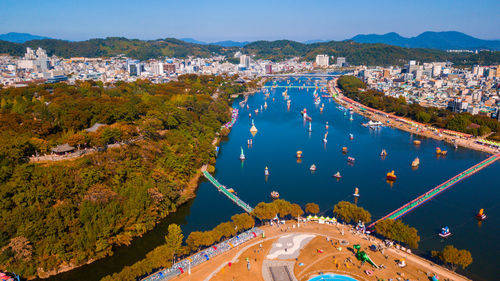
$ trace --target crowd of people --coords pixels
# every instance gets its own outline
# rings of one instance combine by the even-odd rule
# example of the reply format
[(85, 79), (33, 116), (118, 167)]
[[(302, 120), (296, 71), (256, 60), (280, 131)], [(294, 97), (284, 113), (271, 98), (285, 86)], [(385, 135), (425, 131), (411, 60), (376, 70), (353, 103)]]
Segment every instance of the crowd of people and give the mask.
[(262, 230), (257, 228), (253, 228), (227, 240), (210, 247), (198, 252), (195, 254), (174, 264), (169, 268), (163, 269), (150, 275), (142, 280), (145, 281), (168, 280), (185, 272), (198, 265), (231, 249), (263, 234)]

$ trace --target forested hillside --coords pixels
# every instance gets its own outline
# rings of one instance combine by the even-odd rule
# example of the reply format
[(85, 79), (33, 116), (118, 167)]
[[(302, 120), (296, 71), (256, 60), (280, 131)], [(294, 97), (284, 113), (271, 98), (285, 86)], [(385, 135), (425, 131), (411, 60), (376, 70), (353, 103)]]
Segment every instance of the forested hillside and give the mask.
[[(236, 77), (190, 76), (179, 76), (179, 81), (156, 85), (142, 79), (132, 83), (118, 83), (114, 85), (103, 85), (99, 82), (81, 82), (75, 85), (59, 84), (0, 89), (0, 269), (15, 272), (25, 277), (33, 276), (41, 272), (56, 269), (62, 264), (73, 266), (111, 254), (112, 245), (128, 244), (134, 236), (141, 235), (193, 195), (196, 182), (190, 182), (203, 164), (214, 162), (214, 149), (211, 143), (222, 124), (230, 120), (229, 94), (245, 91), (245, 86), (234, 83)], [(130, 144), (85, 156), (76, 160), (38, 164), (28, 162), (27, 157), (37, 152), (43, 154), (55, 145), (65, 143), (81, 147), (103, 147), (107, 144), (134, 139)], [(106, 124), (93, 133), (84, 130), (96, 122)], [(217, 91), (219, 98), (215, 102), (210, 95)]]
[(168, 56), (182, 58), (189, 56), (208, 57), (212, 55), (226, 55), (229, 59), (238, 51), (249, 54), (254, 55), (256, 59), (267, 59), (276, 61), (297, 57), (313, 62), (317, 54), (326, 54), (336, 57), (345, 57), (350, 65), (401, 65), (412, 59), (422, 62), (443, 61), (450, 61), (458, 65), (467, 65), (480, 64), (487, 65), (500, 64), (500, 51), (482, 51), (477, 54), (469, 53), (451, 53), (434, 49), (422, 49), (406, 48), (382, 44), (358, 43), (351, 41), (335, 41), (307, 44), (288, 40), (266, 41), (258, 41), (250, 43), (241, 48), (190, 43), (173, 38), (145, 41), (122, 38), (108, 38), (74, 42), (51, 39), (29, 41), (22, 44), (0, 41), (0, 53), (20, 56), (24, 54), (26, 47), (36, 48), (41, 47), (47, 50), (49, 55), (53, 54), (65, 58), (82, 56), (87, 57), (108, 57), (123, 54), (129, 57), (143, 60)]

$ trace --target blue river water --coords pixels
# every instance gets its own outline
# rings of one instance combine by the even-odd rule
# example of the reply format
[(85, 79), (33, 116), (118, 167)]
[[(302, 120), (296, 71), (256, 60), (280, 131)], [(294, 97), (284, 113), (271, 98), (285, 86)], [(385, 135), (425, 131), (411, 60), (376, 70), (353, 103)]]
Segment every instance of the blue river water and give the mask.
[[(323, 98), (324, 110), (320, 112), (321, 105), (314, 105), (313, 89), (288, 89), (291, 105), (288, 111), (283, 94), (284, 88), (270, 89), (269, 98), (260, 92), (248, 98), (249, 109), (240, 107), (238, 103), (241, 99), (235, 101), (234, 106), (240, 110), (240, 116), (227, 139), (222, 140), (216, 166), (215, 177), (223, 184), (235, 190), (241, 199), (253, 206), (262, 201), (270, 201), (270, 191), (277, 190), (283, 199), (303, 205), (311, 201), (319, 204), (322, 215), (332, 216), (332, 208), (337, 202), (344, 200), (354, 202), (353, 192), (357, 186), (360, 194), (356, 204), (368, 210), (374, 219), (378, 219), (439, 184), (486, 158), (488, 154), (462, 148), (457, 149), (437, 140), (421, 138), (402, 131), (386, 127), (375, 130), (360, 125), (368, 120), (354, 113), (352, 121), (331, 99)], [(421, 238), (419, 254), (429, 256), (431, 250), (440, 250), (449, 244), (471, 251), (474, 261), (465, 271), (458, 271), (475, 280), (494, 280), (497, 276), (500, 248), (500, 186), (499, 182), (500, 164), (497, 162), (446, 191), (402, 218), (404, 222), (418, 229)], [(114, 256), (51, 278), (49, 280), (96, 280), (142, 258), (146, 253), (162, 243), (168, 224), (175, 222), (181, 225), (185, 235), (194, 230), (207, 230), (243, 211), (218, 191), (207, 181), (202, 181), (197, 192), (197, 197), (141, 238), (135, 239), (130, 247), (117, 247)], [(443, 226), (449, 226), (453, 235), (444, 241), (437, 234)], [(305, 107), (312, 118), (312, 132), (308, 132), (309, 123), (305, 122), (300, 113)], [(478, 223), (474, 216), (481, 207), (489, 217), (483, 223)], [(386, 181), (386, 173), (393, 170), (397, 176), (397, 180), (391, 184)], [(435, 150), (437, 146), (449, 151), (446, 157), (436, 157)], [(420, 158), (420, 167), (416, 170), (411, 168), (411, 163), (416, 156)], [(314, 82), (305, 80), (291, 81), (291, 85), (301, 85)], [(254, 137), (250, 132), (252, 118), (258, 131)], [(326, 121), (329, 123), (327, 143), (323, 142)], [(304, 151), (301, 163), (297, 163), (296, 154), (298, 150)], [(238, 159), (242, 147), (247, 158), (243, 162)], [(343, 178), (337, 180), (331, 176), (339, 170)], [(356, 159), (354, 166), (347, 163), (348, 155)], [(419, 147), (412, 144), (415, 138), (423, 141)], [(389, 154), (383, 159), (379, 156), (383, 148)], [(313, 163), (318, 169), (313, 173), (308, 169)], [(266, 165), (270, 173), (266, 180), (264, 173)], [(254, 140), (251, 148), (247, 144), (248, 138)], [(349, 151), (344, 155), (340, 150), (345, 146)], [(260, 111), (265, 102), (268, 108)], [(348, 139), (351, 132), (355, 139)], [(279, 85), (287, 85), (283, 80)]]

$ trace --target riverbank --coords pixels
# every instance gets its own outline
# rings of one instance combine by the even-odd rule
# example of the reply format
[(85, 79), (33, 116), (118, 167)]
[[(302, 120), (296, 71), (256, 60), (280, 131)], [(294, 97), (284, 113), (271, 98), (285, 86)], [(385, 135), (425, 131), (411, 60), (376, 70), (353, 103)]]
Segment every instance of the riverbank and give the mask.
[[(466, 281), (470, 279), (453, 272), (430, 261), (413, 254), (409, 250), (396, 246), (388, 246), (380, 239), (355, 231), (352, 226), (339, 224), (320, 224), (316, 222), (301, 222), (299, 226), (295, 220), (290, 220), (281, 225), (265, 226), (259, 227), (265, 234), (236, 247), (211, 259), (196, 267), (191, 268), (190, 273), (184, 272), (175, 280), (237, 280), (245, 281), (268, 280), (270, 268), (285, 265), (289, 268), (289, 273), (295, 276), (296, 280), (307, 280), (320, 272), (348, 275), (360, 280), (374, 280), (374, 278), (400, 278), (414, 280), (423, 280), (435, 275), (444, 280)], [(376, 269), (368, 263), (361, 264), (356, 258), (352, 247), (357, 243), (380, 268)], [(283, 240), (287, 240), (287, 249), (281, 249)], [(372, 245), (377, 245), (378, 249), (374, 252), (368, 248)], [(405, 260), (405, 267), (397, 265), (401, 260)], [(297, 241), (308, 236), (308, 240)], [(366, 271), (370, 271), (373, 276), (367, 275)]]
[(477, 143), (480, 139), (458, 132), (443, 130), (446, 133), (442, 133), (433, 128), (425, 124), (420, 124), (416, 122), (409, 120), (370, 108), (358, 102), (352, 100), (344, 96), (336, 84), (336, 78), (328, 83), (328, 89), (333, 98), (341, 105), (347, 108), (352, 108), (356, 113), (372, 120), (381, 122), (386, 126), (392, 127), (414, 134), (425, 137), (447, 142), (451, 144), (455, 144), (462, 147), (492, 154), (498, 153), (500, 149)]

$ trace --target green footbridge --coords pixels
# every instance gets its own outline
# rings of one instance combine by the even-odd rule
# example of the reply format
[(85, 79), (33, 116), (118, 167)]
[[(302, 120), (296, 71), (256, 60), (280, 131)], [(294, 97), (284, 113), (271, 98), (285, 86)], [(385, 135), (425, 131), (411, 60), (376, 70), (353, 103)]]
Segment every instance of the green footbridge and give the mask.
[(205, 170), (204, 169), (203, 173), (206, 178), (222, 193), (245, 211), (250, 214), (253, 210), (253, 208), (249, 205), (240, 199), (239, 197), (232, 193), (228, 191), (228, 190), (225, 186), (221, 184), (209, 173)]
[(394, 211), (385, 216), (369, 225), (368, 228), (372, 227), (377, 223), (383, 220), (387, 219), (391, 219), (395, 220), (405, 215), (426, 202), (430, 200), (442, 192), (452, 187), (459, 182), (465, 179), (478, 172), (484, 168), (492, 164), (497, 161), (500, 157), (500, 153), (498, 153), (481, 162), (468, 169), (425, 193)]

